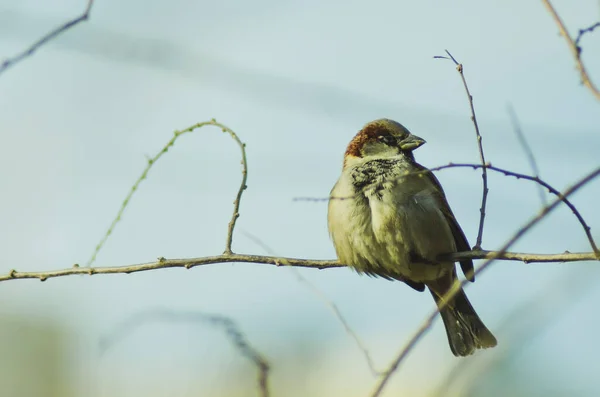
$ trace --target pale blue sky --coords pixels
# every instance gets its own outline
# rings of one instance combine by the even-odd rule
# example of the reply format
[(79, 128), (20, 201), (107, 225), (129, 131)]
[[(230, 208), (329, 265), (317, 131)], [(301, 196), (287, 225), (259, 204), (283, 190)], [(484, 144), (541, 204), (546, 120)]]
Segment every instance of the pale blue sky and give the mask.
[[(512, 129), (505, 106), (512, 104), (537, 157), (542, 177), (561, 189), (598, 165), (600, 105), (581, 84), (566, 46), (541, 1), (270, 1), (97, 1), (90, 19), (0, 76), (0, 184), (3, 188), (0, 209), (1, 271), (58, 269), (86, 261), (149, 157), (162, 148), (174, 131), (214, 117), (236, 131), (247, 146), (250, 173), (233, 248), (239, 253), (266, 253), (241, 232), (251, 233), (269, 245), (277, 255), (326, 259), (335, 257), (326, 229), (326, 204), (292, 201), (299, 196), (326, 197), (338, 176), (345, 145), (365, 122), (382, 117), (395, 119), (429, 142), (415, 153), (419, 162), (430, 167), (452, 162), (476, 162), (478, 158), (468, 106), (460, 79), (451, 62), (431, 58), (448, 48), (463, 64), (474, 99), (489, 162), (529, 174), (529, 166)], [(253, 371), (217, 330), (189, 324), (147, 324), (121, 342), (118, 349), (99, 355), (98, 339), (130, 316), (157, 307), (218, 313), (232, 317), (272, 365), (273, 395), (366, 395), (374, 382), (359, 351), (326, 306), (287, 270), (264, 265), (220, 264), (187, 271), (179, 269), (128, 275), (60, 278), (46, 282), (14, 281), (0, 285), (1, 314), (10, 322), (52, 325), (67, 333), (63, 354), (75, 396), (171, 396), (212, 395), (231, 383), (230, 371), (239, 371), (240, 396), (253, 394)], [(600, 275), (596, 263), (530, 264), (500, 262), (466, 291), (478, 312), (499, 339), (499, 347), (468, 360), (484, 363), (516, 346), (511, 366), (533, 385), (541, 382), (592, 397), (600, 390), (597, 374), (599, 288), (594, 279)], [(221, 253), (240, 174), (238, 147), (217, 129), (206, 128), (183, 138), (151, 172), (95, 264), (120, 265), (150, 261), (158, 257), (193, 257)], [(383, 369), (433, 307), (432, 298), (398, 283), (358, 276), (345, 268), (325, 271), (305, 270), (301, 273), (335, 302)], [(12, 55), (84, 8), (84, 1), (0, 1), (0, 59)], [(484, 249), (497, 248), (540, 207), (536, 186), (492, 173)], [(426, 396), (459, 360), (451, 356), (441, 322), (436, 324), (391, 383), (389, 390)], [(582, 229), (567, 209), (561, 208), (517, 244), (516, 250), (532, 252), (590, 251)], [(582, 292), (576, 303), (548, 289), (556, 320), (524, 345), (511, 336), (520, 329), (516, 320), (507, 328), (505, 320), (529, 298), (563, 277), (569, 283), (564, 290)], [(463, 169), (437, 173), (470, 243), (475, 241), (479, 213), (481, 176), (476, 172)], [(600, 19), (598, 1), (562, 2), (554, 2), (572, 33)], [(599, 240), (600, 218), (596, 205), (600, 182), (595, 182), (573, 198)], [(583, 38), (583, 57), (593, 78), (600, 82), (600, 32)], [(26, 340), (11, 342), (4, 343), (19, 356), (33, 345)]]

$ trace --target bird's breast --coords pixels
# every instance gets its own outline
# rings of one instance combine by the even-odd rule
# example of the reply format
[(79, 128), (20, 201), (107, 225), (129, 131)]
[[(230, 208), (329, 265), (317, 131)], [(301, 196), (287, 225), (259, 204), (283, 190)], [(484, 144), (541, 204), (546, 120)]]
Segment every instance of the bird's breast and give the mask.
[(424, 281), (437, 278), (445, 268), (434, 263), (438, 254), (455, 251), (452, 234), (432, 190), (433, 186), (426, 179), (409, 175), (405, 171), (387, 167), (371, 167), (366, 169), (350, 170), (343, 173), (331, 192), (328, 217), (329, 230), (340, 261), (353, 267), (360, 272), (395, 278), (408, 278), (415, 281)]

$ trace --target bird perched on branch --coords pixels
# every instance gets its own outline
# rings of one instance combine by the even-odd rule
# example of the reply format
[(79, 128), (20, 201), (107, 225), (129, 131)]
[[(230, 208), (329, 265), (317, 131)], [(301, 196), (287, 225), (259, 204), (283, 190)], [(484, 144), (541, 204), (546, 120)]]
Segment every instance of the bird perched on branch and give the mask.
[[(477, 349), (493, 347), (498, 342), (480, 319), (461, 288), (454, 297), (443, 304), (444, 296), (458, 280), (454, 263), (450, 261), (438, 261), (439, 255), (471, 250), (467, 240), (451, 210), (439, 181), (430, 171), (415, 161), (413, 151), (425, 143), (423, 139), (411, 134), (404, 126), (390, 119), (379, 119), (365, 125), (350, 142), (345, 153), (342, 174), (331, 191), (328, 210), (328, 226), (339, 260), (361, 273), (401, 281), (418, 291), (428, 288), (438, 306), (447, 334), (450, 347), (454, 356), (468, 356)], [(459, 263), (467, 280), (474, 281), (472, 260), (464, 260)]]

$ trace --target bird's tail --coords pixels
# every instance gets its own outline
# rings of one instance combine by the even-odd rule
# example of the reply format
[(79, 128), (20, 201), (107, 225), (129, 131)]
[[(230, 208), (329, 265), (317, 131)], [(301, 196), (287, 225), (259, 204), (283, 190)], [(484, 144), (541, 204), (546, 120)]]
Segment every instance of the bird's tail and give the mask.
[[(456, 356), (466, 356), (472, 354), (476, 349), (489, 348), (497, 345), (496, 339), (483, 323), (473, 308), (462, 288), (458, 292), (440, 311), (441, 316), (445, 327), (449, 343), (452, 353)], [(439, 308), (442, 303), (442, 297), (451, 287), (456, 278), (456, 273), (443, 277), (432, 283), (428, 283), (428, 287), (436, 302)]]

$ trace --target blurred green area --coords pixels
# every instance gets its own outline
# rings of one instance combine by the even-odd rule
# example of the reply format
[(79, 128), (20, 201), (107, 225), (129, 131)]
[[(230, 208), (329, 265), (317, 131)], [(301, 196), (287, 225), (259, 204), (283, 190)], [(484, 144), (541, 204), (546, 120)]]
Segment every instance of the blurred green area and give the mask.
[[(254, 363), (240, 353), (239, 343), (232, 343), (231, 331), (201, 313), (169, 311), (150, 312), (133, 316), (113, 330), (110, 343), (105, 338), (100, 340), (97, 358), (110, 370), (80, 371), (86, 379), (74, 379), (69, 357), (77, 343), (66, 328), (57, 320), (25, 317), (13, 314), (0, 317), (1, 362), (0, 373), (1, 397), (139, 396), (190, 396), (240, 397), (260, 395), (257, 380), (258, 370)], [(501, 333), (505, 341), (498, 349), (488, 350), (467, 359), (457, 359), (442, 372), (432, 366), (431, 372), (421, 371), (416, 379), (407, 379), (406, 371), (410, 372), (412, 356), (404, 362), (383, 396), (487, 397), (592, 396), (575, 384), (568, 384), (556, 371), (556, 362), (545, 365), (523, 353), (556, 320), (555, 311), (564, 309), (581, 297), (586, 289), (562, 279), (548, 285), (546, 290), (554, 292), (553, 300), (536, 293), (507, 319)], [(300, 331), (289, 336), (289, 343), (268, 358), (271, 369), (269, 376), (270, 396), (369, 396), (376, 379), (357, 375), (369, 373), (361, 359), (350, 362), (336, 347), (334, 341), (324, 340), (305, 332)], [(121, 354), (129, 354), (127, 345), (134, 344), (142, 332), (157, 326), (158, 321), (174, 334), (165, 339), (156, 341), (156, 345), (168, 345), (180, 332), (177, 327), (191, 328), (205, 347), (218, 344), (225, 348), (218, 358), (200, 349), (189, 347), (196, 360), (189, 362), (176, 359), (170, 364), (147, 362), (145, 368), (127, 368), (127, 360), (121, 361)], [(123, 371), (119, 376), (111, 376), (111, 371)], [(249, 344), (242, 330), (237, 329)], [(423, 389), (417, 388), (420, 378)], [(93, 385), (87, 390), (81, 385)], [(576, 288), (580, 294), (571, 294)]]
[(68, 332), (59, 322), (49, 319), (32, 318), (9, 314), (3, 314), (0, 319), (0, 397), (23, 397), (27, 396), (36, 397), (73, 397), (79, 395), (74, 393), (69, 374), (67, 361), (69, 338)]

